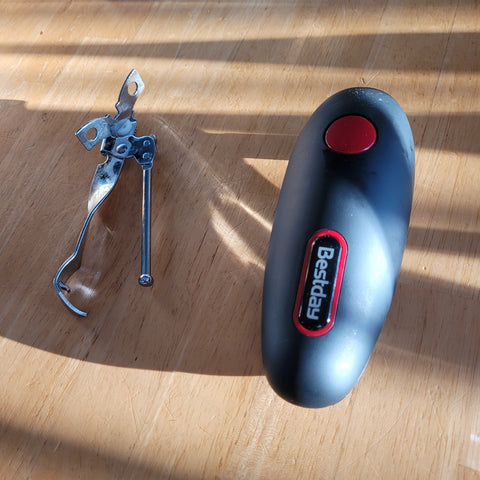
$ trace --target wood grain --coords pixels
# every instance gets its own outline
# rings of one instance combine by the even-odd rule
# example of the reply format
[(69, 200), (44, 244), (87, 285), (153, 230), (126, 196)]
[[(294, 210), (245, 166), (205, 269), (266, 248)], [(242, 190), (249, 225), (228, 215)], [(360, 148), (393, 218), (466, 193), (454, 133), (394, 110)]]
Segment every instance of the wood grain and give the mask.
[[(0, 477), (6, 479), (341, 479), (345, 478), (480, 479), (480, 323), (479, 117), (480, 5), (477, 1), (373, 0), (330, 2), (288, 1), (46, 1), (0, 0), (0, 136), (3, 153), (0, 159), (0, 383)], [(290, 406), (272, 392), (264, 376), (261, 359), (260, 325), (263, 272), (276, 203), (290, 152), (303, 125), (319, 104), (341, 88), (363, 85), (384, 89), (399, 101), (410, 119), (416, 143), (416, 184), (410, 233), (394, 301), (370, 363), (354, 391), (340, 403), (327, 409), (311, 410)], [(89, 186), (101, 154), (85, 151), (72, 134), (88, 120), (114, 111), (119, 88), (132, 67), (139, 71), (147, 86), (136, 105), (139, 135), (156, 134), (158, 152), (153, 170), (152, 269), (156, 284), (149, 290), (136, 285), (140, 266), (141, 169), (129, 160), (113, 193), (92, 220), (81, 269), (72, 279), (76, 302), (90, 313), (85, 320), (71, 315), (56, 297), (51, 281), (61, 262), (71, 253), (84, 219)]]

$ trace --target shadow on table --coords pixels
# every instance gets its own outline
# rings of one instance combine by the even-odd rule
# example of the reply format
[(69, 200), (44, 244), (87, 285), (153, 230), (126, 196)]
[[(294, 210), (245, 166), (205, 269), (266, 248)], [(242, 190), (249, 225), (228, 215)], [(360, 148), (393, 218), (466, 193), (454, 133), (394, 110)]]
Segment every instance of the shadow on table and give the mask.
[[(86, 319), (78, 318), (63, 308), (50, 283), (57, 268), (72, 250), (84, 218), (89, 184), (97, 163), (103, 161), (98, 151), (86, 152), (69, 130), (96, 115), (73, 112), (26, 111), (22, 103), (1, 102), (5, 146), (9, 146), (1, 167), (7, 193), (3, 216), (2, 251), (2, 302), (3, 306), (0, 335), (37, 348), (88, 361), (129, 367), (228, 375), (262, 375), (260, 329), (263, 270), (279, 188), (267, 176), (277, 170), (262, 167), (262, 163), (281, 160), (282, 172), (296, 138), (307, 118), (300, 116), (200, 115), (182, 116), (156, 114), (139, 118), (140, 134), (158, 134), (158, 153), (153, 171), (152, 266), (156, 284), (149, 290), (137, 286), (140, 256), (141, 169), (133, 160), (127, 161), (117, 186), (92, 222), (86, 244), (82, 269), (72, 277), (73, 300), (90, 312)], [(407, 248), (425, 248), (427, 235), (429, 248), (465, 254), (478, 242), (478, 234), (466, 234), (414, 227), (410, 233)], [(431, 290), (459, 296), (458, 306), (478, 301), (478, 293), (472, 288), (410, 272), (402, 274), (401, 285), (421, 285), (419, 295), (430, 295)], [(394, 317), (404, 303), (412, 305), (409, 317), (401, 320), (410, 326), (398, 348), (415, 348), (423, 332), (410, 288), (398, 288), (390, 315)], [(477, 127), (474, 116), (457, 115), (448, 117), (449, 128)], [(421, 117), (411, 118), (416, 136), (441, 119)], [(451, 361), (471, 362), (459, 348)], [(42, 124), (46, 130), (57, 132), (52, 139), (41, 138)], [(27, 114), (35, 119), (22, 130), (22, 120)], [(454, 140), (449, 136), (444, 147), (455, 149)], [(459, 345), (467, 333), (457, 329)], [(29, 269), (40, 273), (36, 279), (29, 276)], [(393, 327), (387, 320), (385, 339)], [(58, 146), (47, 150), (46, 142)]]

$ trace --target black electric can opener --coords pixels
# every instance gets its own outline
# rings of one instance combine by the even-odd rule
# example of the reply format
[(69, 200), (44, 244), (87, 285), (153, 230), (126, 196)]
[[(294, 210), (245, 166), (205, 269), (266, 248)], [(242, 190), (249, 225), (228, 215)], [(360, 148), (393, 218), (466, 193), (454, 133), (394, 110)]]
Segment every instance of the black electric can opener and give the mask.
[(406, 116), (399, 104), (388, 94), (372, 88), (351, 88), (333, 95), (317, 109), (301, 132), (292, 152), (280, 194), (272, 230), (265, 272), (262, 312), (262, 354), (267, 377), (274, 390), (289, 402), (306, 407), (325, 407), (340, 401), (353, 389), (369, 360), (390, 307), (405, 247), (412, 204), (415, 165), (413, 136)]

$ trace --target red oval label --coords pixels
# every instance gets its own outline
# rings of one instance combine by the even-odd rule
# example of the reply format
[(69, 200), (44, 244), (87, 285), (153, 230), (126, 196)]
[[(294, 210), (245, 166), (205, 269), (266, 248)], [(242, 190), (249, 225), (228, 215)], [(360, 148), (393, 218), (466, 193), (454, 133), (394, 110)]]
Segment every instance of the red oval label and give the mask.
[(346, 261), (347, 253), (347, 244), (343, 236), (334, 230), (322, 230), (313, 235), (307, 245), (302, 271), (299, 284), (294, 312), (294, 322), (297, 328), (302, 334), (314, 337), (326, 334), (334, 325)]

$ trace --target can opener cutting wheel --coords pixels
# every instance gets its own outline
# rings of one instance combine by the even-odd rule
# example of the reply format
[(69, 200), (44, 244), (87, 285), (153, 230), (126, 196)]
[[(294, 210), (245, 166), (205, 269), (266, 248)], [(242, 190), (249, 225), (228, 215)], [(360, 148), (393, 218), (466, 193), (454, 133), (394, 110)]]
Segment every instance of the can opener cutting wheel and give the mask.
[(91, 150), (94, 146), (101, 142), (101, 152), (106, 158), (105, 162), (98, 165), (92, 181), (88, 202), (88, 214), (81, 231), (73, 254), (63, 263), (54, 277), (53, 284), (58, 295), (65, 305), (73, 312), (85, 317), (87, 313), (77, 308), (69, 301), (64, 292), (71, 292), (70, 288), (66, 282), (74, 272), (80, 268), (85, 236), (88, 226), (93, 215), (113, 189), (118, 179), (125, 159), (132, 157), (141, 165), (143, 172), (142, 233), (141, 273), (139, 280), (141, 286), (150, 286), (154, 283), (150, 271), (150, 232), (151, 170), (153, 166), (156, 139), (154, 135), (139, 137), (134, 136), (137, 120), (133, 118), (133, 107), (138, 97), (144, 89), (144, 84), (138, 72), (134, 68), (127, 77), (121, 89), (116, 107), (118, 113), (113, 119), (108, 113), (103, 117), (97, 118), (86, 123), (75, 134), (87, 150)]

